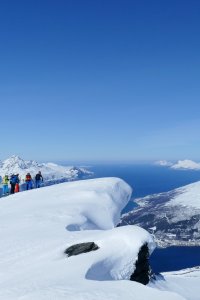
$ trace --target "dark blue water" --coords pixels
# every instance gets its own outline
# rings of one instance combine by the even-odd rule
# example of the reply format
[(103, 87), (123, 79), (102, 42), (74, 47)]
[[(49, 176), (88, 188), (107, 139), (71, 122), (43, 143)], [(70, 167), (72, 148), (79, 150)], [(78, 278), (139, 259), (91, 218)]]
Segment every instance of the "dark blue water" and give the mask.
[(138, 197), (144, 197), (144, 196), (156, 193), (165, 192), (194, 182), (200, 180), (200, 171), (195, 171), (189, 170), (185, 171), (181, 170), (174, 170), (166, 167), (162, 167), (153, 165), (96, 165), (91, 168), (92, 171), (94, 171), (94, 178), (105, 177), (119, 177), (125, 180), (133, 189), (132, 198), (130, 202), (123, 211), (123, 213), (131, 210), (136, 206), (132, 200)]
[(150, 263), (153, 271), (156, 273), (171, 271), (175, 271), (187, 268), (198, 266), (200, 266), (200, 247), (187, 247), (183, 246), (185, 247), (170, 247), (162, 249), (155, 249), (150, 258)]

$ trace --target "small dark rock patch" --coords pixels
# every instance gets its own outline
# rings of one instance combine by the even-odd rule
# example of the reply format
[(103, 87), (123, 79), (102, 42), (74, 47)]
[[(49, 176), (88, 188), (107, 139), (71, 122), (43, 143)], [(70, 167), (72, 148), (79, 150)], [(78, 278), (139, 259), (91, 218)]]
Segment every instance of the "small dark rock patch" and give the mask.
[(149, 250), (147, 244), (144, 244), (140, 249), (139, 253), (138, 254), (138, 259), (136, 262), (136, 268), (133, 274), (131, 275), (130, 280), (132, 281), (136, 281), (145, 285), (148, 284), (151, 277), (151, 272), (152, 274), (151, 268), (149, 262)]
[(99, 247), (93, 242), (88, 242), (84, 243), (81, 243), (73, 245), (66, 249), (64, 253), (68, 255), (69, 258), (69, 256), (78, 255), (84, 253), (85, 253), (99, 249)]

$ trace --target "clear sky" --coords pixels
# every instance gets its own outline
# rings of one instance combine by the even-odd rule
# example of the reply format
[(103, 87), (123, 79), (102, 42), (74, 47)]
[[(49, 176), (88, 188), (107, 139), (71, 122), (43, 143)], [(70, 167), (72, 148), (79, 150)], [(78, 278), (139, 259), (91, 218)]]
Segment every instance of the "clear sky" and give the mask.
[(101, 0), (97, 1), (91, 0), (45, 0), (23, 1), (0, 1), (0, 126), (1, 130), (0, 149), (0, 160), (16, 153), (26, 159), (48, 160), (111, 161), (144, 161), (162, 159), (176, 160), (185, 158), (199, 160), (200, 146), (200, 1), (170, 0)]

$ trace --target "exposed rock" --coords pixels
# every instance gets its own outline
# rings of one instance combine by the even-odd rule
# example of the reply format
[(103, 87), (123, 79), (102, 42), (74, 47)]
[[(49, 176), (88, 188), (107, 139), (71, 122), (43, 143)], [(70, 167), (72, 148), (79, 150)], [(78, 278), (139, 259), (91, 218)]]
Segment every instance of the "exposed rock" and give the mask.
[(85, 253), (99, 249), (99, 247), (93, 242), (89, 242), (85, 243), (81, 243), (77, 244), (71, 246), (65, 250), (65, 254), (67, 254), (69, 256), (78, 255), (84, 253)]
[(148, 284), (151, 276), (151, 268), (149, 264), (149, 250), (147, 244), (144, 244), (141, 248), (138, 254), (138, 259), (135, 264), (136, 268), (133, 274), (131, 275), (130, 280), (132, 281), (136, 281), (145, 285)]

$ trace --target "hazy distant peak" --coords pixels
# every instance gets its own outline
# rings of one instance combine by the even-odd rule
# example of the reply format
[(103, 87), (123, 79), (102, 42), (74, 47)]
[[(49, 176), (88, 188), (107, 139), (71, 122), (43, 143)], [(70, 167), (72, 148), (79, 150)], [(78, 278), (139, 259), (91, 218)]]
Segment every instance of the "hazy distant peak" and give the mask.
[(188, 169), (199, 170), (200, 168), (200, 163), (195, 162), (191, 160), (185, 159), (187, 160), (179, 160), (176, 164), (172, 165), (172, 168), (175, 169)]
[(155, 162), (156, 165), (165, 166), (170, 166), (174, 165), (170, 162), (166, 160), (160, 160)]
[(193, 170), (200, 170), (200, 163), (187, 159), (183, 160), (179, 160), (175, 163), (170, 162), (165, 160), (156, 161), (155, 164), (158, 165), (166, 167), (169, 167), (173, 169), (180, 169), (184, 170), (188, 169)]

